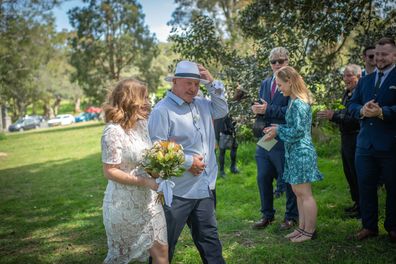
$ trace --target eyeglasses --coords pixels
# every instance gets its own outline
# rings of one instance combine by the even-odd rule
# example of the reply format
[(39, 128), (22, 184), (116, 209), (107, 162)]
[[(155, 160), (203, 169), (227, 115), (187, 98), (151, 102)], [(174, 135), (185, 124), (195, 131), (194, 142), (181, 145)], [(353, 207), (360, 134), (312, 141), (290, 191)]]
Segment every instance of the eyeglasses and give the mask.
[(369, 59), (372, 59), (376, 56), (373, 54), (371, 54), (367, 56)]
[(278, 63), (279, 64), (284, 64), (285, 61), (288, 61), (288, 59), (279, 59), (277, 60), (270, 60), (270, 63), (274, 65), (274, 64)]

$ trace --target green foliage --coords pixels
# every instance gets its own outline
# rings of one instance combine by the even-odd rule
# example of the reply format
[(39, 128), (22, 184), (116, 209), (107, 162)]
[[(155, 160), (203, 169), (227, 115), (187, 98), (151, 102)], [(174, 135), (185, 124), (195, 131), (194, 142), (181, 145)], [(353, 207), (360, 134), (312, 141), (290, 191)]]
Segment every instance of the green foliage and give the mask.
[(3, 140), (7, 139), (6, 138), (6, 134), (4, 132), (0, 132), (0, 141)]
[[(383, 37), (387, 37), (394, 38), (396, 34), (396, 11), (395, 4), (393, 0), (384, 0), (380, 1), (373, 1), (372, 5), (369, 6), (369, 10), (364, 14), (365, 18), (362, 21), (360, 25), (356, 30), (355, 35), (353, 38), (355, 45), (351, 47), (350, 52), (350, 61), (356, 63), (363, 63), (362, 56), (364, 48), (370, 46), (374, 46), (379, 39)], [(380, 9), (380, 12), (376, 11)]]
[(53, 49), (51, 41), (55, 34), (53, 18), (46, 12), (51, 9), (56, 1), (23, 1), (15, 0), (13, 1), (1, 1), (0, 20), (0, 101), (7, 103), (10, 107), (10, 111), (13, 115), (14, 119), (26, 113), (26, 107), (34, 101), (38, 97), (37, 78), (38, 72), (41, 66), (46, 64), (50, 56)]
[[(269, 65), (268, 58), (270, 50), (277, 46), (284, 46), (289, 50), (290, 54), (289, 64), (298, 69), (303, 76), (310, 89), (314, 93), (317, 103), (329, 107), (337, 105), (343, 91), (342, 78), (340, 68), (346, 64), (345, 58), (349, 50), (361, 43), (353, 43), (354, 37), (364, 27), (379, 33), (380, 25), (386, 26), (388, 34), (392, 33), (395, 27), (394, 18), (395, 11), (389, 7), (391, 1), (386, 1), (386, 6), (379, 5), (380, 1), (359, 0), (327, 1), (314, 1), (310, 0), (294, 1), (253, 1), (238, 13), (239, 26), (243, 34), (245, 42), (253, 44), (248, 48), (241, 50), (224, 42), (217, 31), (215, 20), (201, 14), (195, 14), (188, 25), (175, 31), (171, 38), (174, 43), (174, 51), (179, 54), (181, 58), (186, 58), (203, 63), (210, 68), (216, 77), (225, 80), (230, 95), (238, 87), (248, 92), (250, 99), (244, 103), (247, 110), (250, 103), (257, 97), (260, 81), (272, 74)], [(249, 126), (250, 118), (243, 118)], [(250, 111), (246, 111), (241, 115), (248, 115)], [(381, 23), (371, 23), (372, 19)]]
[(105, 96), (109, 87), (129, 71), (137, 69), (139, 73), (139, 78), (144, 80), (149, 85), (150, 90), (154, 91), (159, 83), (159, 75), (161, 71), (158, 67), (150, 68), (153, 58), (158, 55), (158, 50), (156, 45), (154, 36), (150, 34), (149, 30), (144, 24), (144, 15), (142, 12), (141, 6), (136, 0), (121, 0), (111, 1), (105, 0), (101, 1), (87, 0), (88, 6), (84, 7), (77, 7), (68, 12), (71, 24), (76, 30), (75, 34), (69, 39), (73, 50), (71, 56), (71, 63), (77, 70), (73, 78), (80, 83), (83, 87), (85, 94), (99, 103), (103, 102)]

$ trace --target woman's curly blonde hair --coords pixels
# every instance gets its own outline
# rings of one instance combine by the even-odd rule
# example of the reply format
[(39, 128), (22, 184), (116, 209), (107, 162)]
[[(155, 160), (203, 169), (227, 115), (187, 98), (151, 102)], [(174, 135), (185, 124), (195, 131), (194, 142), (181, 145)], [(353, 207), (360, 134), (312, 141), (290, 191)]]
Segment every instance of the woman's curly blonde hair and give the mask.
[(138, 120), (143, 119), (147, 119), (150, 112), (150, 105), (148, 99), (148, 91), (146, 86), (140, 81), (131, 78), (129, 79), (125, 79), (119, 82), (111, 92), (109, 93), (107, 101), (103, 106), (103, 108), (105, 115), (105, 121), (118, 124), (125, 130), (133, 128)]

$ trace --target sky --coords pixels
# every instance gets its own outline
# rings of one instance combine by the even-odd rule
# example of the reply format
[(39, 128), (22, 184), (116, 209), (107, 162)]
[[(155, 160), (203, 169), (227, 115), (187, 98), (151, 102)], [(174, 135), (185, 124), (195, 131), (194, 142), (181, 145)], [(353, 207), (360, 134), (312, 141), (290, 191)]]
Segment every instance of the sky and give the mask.
[[(171, 19), (171, 15), (175, 7), (173, 0), (139, 0), (142, 6), (143, 12), (145, 15), (145, 23), (149, 28), (151, 32), (156, 34), (157, 39), (161, 42), (166, 42), (168, 36), (171, 28), (165, 24)], [(64, 3), (59, 7), (55, 8), (53, 11), (56, 19), (56, 23), (57, 31), (62, 31), (63, 29), (72, 30), (68, 20), (67, 11), (73, 8), (78, 6), (82, 6), (82, 0), (72, 0)]]

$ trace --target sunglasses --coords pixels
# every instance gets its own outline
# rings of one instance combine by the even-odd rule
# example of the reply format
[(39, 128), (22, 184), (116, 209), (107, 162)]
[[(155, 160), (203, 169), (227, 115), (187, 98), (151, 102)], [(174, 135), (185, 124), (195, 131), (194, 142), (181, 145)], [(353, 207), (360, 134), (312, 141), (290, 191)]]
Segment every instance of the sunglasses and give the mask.
[(274, 65), (274, 64), (279, 63), (277, 64), (282, 64), (286, 61), (288, 61), (288, 59), (279, 59), (277, 60), (270, 60), (270, 63)]
[(369, 59), (373, 59), (375, 55), (373, 54), (371, 54), (367, 56)]

